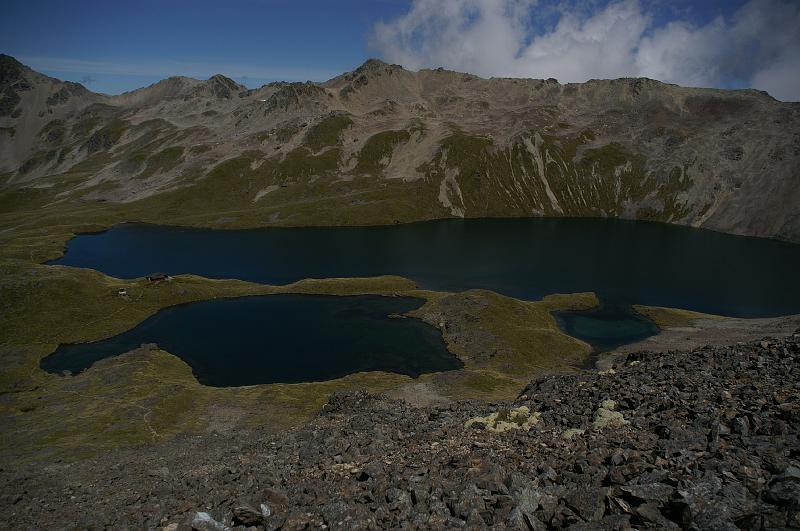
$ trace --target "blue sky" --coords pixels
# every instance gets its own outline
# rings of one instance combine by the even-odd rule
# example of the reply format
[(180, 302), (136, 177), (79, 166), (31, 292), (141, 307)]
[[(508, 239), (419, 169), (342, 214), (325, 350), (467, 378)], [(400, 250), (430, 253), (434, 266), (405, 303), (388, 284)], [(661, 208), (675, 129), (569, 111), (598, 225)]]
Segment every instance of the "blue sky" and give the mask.
[(204, 78), (220, 72), (252, 87), (274, 80), (323, 80), (355, 67), (369, 57), (379, 57), (412, 68), (442, 66), (486, 76), (555, 77), (561, 81), (581, 81), (594, 77), (646, 76), (682, 84), (727, 87), (758, 86), (789, 99), (800, 99), (800, 82), (793, 72), (800, 56), (800, 3), (792, 0), (563, 0), (255, 0), (217, 1), (162, 0), (114, 1), (108, 0), (36, 1), (4, 0), (4, 15), (0, 22), (0, 51), (15, 56), (33, 68), (58, 78), (79, 81), (98, 92), (117, 93), (146, 85), (173, 74)]
[(408, 2), (401, 0), (345, 0), (310, 2), (285, 0), (205, 1), (171, 0), (102, 1), (86, 0), (56, 1), (4, 0), (4, 15), (0, 21), (0, 50), (19, 58), (33, 68), (54, 76), (77, 81), (90, 77), (95, 81), (86, 84), (93, 90), (114, 93), (151, 83), (165, 77), (167, 72), (184, 73), (197, 77), (208, 77), (216, 72), (231, 73), (239, 80), (246, 74), (248, 86), (278, 79), (303, 80), (322, 80), (357, 66), (368, 56), (367, 33), (377, 19), (393, 17), (407, 10)]

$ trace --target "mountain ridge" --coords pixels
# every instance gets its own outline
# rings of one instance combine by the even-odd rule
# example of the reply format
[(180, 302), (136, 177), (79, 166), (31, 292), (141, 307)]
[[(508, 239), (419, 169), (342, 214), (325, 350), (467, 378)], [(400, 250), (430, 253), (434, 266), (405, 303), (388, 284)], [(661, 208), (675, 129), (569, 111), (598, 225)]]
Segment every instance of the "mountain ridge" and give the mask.
[[(0, 190), (52, 189), (53, 197), (42, 194), (41, 207), (50, 208), (101, 203), (115, 206), (115, 217), (225, 227), (247, 226), (380, 224), (450, 217), (545, 216), (607, 216), (682, 224), (732, 233), (800, 241), (800, 104), (779, 102), (762, 91), (686, 88), (643, 77), (561, 84), (555, 79), (486, 78), (440, 69), (409, 70), (375, 59), (322, 83), (270, 83), (251, 90), (220, 74), (203, 80), (175, 76), (117, 96), (98, 95), (80, 85), (40, 75), (7, 55), (0, 58)], [(175, 205), (192, 205), (191, 219)]]

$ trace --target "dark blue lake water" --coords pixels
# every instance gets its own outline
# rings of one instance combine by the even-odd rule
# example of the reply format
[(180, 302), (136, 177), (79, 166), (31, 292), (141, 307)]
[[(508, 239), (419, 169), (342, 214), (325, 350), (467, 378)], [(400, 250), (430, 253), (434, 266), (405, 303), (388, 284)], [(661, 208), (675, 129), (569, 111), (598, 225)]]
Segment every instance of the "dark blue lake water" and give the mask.
[(416, 376), (422, 373), (459, 369), (463, 364), (448, 351), (439, 330), (417, 319), (388, 317), (417, 309), (425, 301), (407, 297), (286, 295), (275, 295), (211, 300), (164, 309), (129, 331), (99, 342), (60, 346), (58, 350), (41, 361), (42, 368), (51, 372), (80, 372), (99, 360), (127, 352), (145, 343), (155, 343), (187, 362), (200, 382), (212, 386), (236, 386), (267, 383), (285, 383), (327, 380), (362, 371), (386, 371)]
[(395, 274), (411, 278), (426, 288), (454, 291), (481, 287), (519, 298), (536, 299), (551, 293), (595, 291), (609, 308), (637, 304), (676, 307), (730, 316), (761, 317), (800, 313), (800, 246), (772, 240), (742, 237), (664, 224), (603, 219), (533, 219), (446, 220), (395, 226), (355, 228), (303, 228), (224, 231), (124, 224), (102, 233), (77, 236), (68, 243), (65, 256), (53, 263), (96, 269), (116, 277), (133, 278), (160, 271), (172, 274), (192, 273), (214, 278), (235, 278), (279, 285), (305, 278), (369, 276)]
[[(770, 240), (741, 237), (663, 224), (599, 219), (486, 219), (482, 220), (450, 220), (386, 227), (269, 229), (225, 231), (124, 224), (102, 233), (80, 235), (69, 241), (65, 255), (54, 263), (95, 269), (120, 278), (136, 278), (153, 272), (192, 273), (213, 278), (235, 278), (271, 284), (284, 284), (306, 278), (347, 277), (395, 274), (410, 278), (424, 288), (452, 291), (481, 287), (522, 299), (537, 299), (552, 293), (595, 291), (603, 303), (601, 310), (556, 315), (565, 332), (588, 342), (599, 352), (658, 333), (656, 325), (631, 310), (630, 304), (667, 306), (737, 317), (760, 317), (800, 313), (800, 246)], [(360, 371), (381, 370), (414, 375), (460, 367), (460, 363), (447, 352), (438, 330), (414, 319), (389, 319), (388, 314), (401, 313), (418, 304), (407, 299), (372, 297), (278, 296), (209, 301), (164, 310), (130, 331), (110, 339), (86, 345), (63, 346), (41, 364), (53, 372), (82, 370), (96, 361), (152, 341), (189, 362), (201, 383), (218, 386), (325, 380)]]
[(647, 318), (636, 312), (631, 308), (622, 306), (612, 307), (605, 306), (596, 310), (581, 312), (555, 312), (556, 318), (562, 330), (571, 336), (579, 338), (587, 342), (598, 352), (609, 352), (622, 345), (638, 342), (659, 332), (658, 326)]

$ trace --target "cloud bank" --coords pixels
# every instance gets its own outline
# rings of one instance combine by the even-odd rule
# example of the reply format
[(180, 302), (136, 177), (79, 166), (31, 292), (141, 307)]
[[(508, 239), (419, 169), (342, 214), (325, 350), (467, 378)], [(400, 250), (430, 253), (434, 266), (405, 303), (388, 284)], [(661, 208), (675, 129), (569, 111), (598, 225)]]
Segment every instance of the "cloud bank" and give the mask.
[(439, 66), (480, 75), (541, 78), (555, 77), (562, 82), (581, 82), (593, 78), (648, 77), (688, 86), (721, 87), (751, 87), (763, 90), (784, 101), (800, 101), (800, 3), (789, 0), (751, 0), (727, 17), (718, 17), (704, 24), (678, 18), (657, 23), (654, 15), (637, 0), (616, 1), (591, 9), (597, 2), (565, 5), (529, 0), (414, 0), (408, 13), (396, 19), (375, 25), (370, 44), (387, 60), (414, 69)]

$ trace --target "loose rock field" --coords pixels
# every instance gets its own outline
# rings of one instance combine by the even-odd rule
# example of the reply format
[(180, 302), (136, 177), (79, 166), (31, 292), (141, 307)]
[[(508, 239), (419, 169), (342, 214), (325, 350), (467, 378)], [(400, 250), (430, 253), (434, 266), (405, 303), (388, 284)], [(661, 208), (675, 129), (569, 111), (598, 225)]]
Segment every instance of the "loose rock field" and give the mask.
[(414, 408), (401, 401), (357, 391), (336, 392), (319, 415), (302, 428), (274, 436), (258, 430), (199, 437), (182, 437), (158, 447), (148, 446), (71, 464), (59, 463), (0, 471), (0, 489), (5, 528), (118, 528), (223, 529), (236, 526), (272, 529), (333, 528), (408, 528), (627, 529), (634, 528), (691, 529), (774, 529), (800, 526), (800, 330), (791, 337), (662, 354), (631, 353), (611, 370), (543, 377), (529, 384), (516, 401), (501, 403), (469, 401)]

